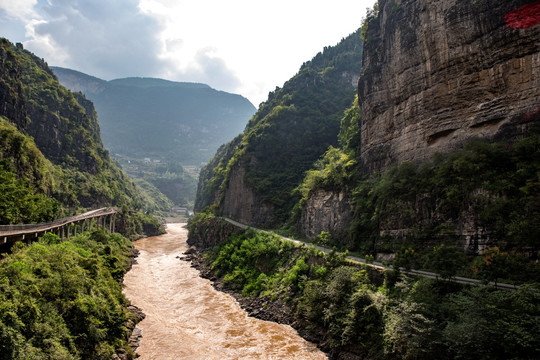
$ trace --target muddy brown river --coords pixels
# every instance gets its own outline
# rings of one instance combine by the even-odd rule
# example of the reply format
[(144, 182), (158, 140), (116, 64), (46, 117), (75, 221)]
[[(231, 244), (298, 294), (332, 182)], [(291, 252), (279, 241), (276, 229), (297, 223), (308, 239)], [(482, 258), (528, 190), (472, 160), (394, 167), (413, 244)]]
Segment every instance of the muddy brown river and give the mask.
[(167, 224), (167, 234), (143, 239), (135, 242), (135, 246), (140, 252), (136, 265), (126, 274), (124, 281), (125, 288), (124, 293), (131, 302), (142, 309), (147, 317), (137, 325), (142, 331), (142, 338), (138, 353), (141, 360), (156, 359), (164, 360), (207, 359), (323, 359), (327, 358), (315, 345), (304, 340), (291, 327), (250, 317), (230, 295), (215, 290), (209, 280), (201, 278), (197, 270), (190, 267), (189, 261), (177, 259), (187, 248), (187, 230), (183, 228), (183, 224)]

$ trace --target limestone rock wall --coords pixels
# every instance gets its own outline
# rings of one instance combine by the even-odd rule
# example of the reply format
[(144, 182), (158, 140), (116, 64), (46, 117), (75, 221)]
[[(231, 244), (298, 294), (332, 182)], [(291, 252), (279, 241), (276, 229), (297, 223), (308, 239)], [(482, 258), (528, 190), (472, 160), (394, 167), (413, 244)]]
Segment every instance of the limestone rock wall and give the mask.
[(424, 159), (436, 152), (447, 152), (453, 150), (472, 137), (515, 136), (526, 130), (534, 116), (540, 109), (540, 25), (529, 22), (529, 27), (515, 28), (508, 21), (509, 14), (532, 1), (523, 0), (379, 0), (379, 15), (369, 23), (363, 55), (363, 73), (359, 81), (359, 100), (362, 114), (361, 133), (362, 140), (361, 159), (367, 172), (373, 173), (384, 170), (390, 163)]
[(224, 193), (223, 202), (220, 211), (223, 216), (229, 217), (241, 223), (259, 226), (272, 223), (275, 209), (272, 205), (261, 201), (260, 197), (247, 183), (245, 177), (247, 163), (256, 160), (252, 158), (249, 160), (245, 160), (238, 163), (231, 171), (228, 183)]
[(227, 241), (232, 234), (239, 234), (245, 231), (229, 223), (222, 219), (213, 217), (189, 224), (189, 230), (187, 242), (189, 246), (194, 246), (200, 250), (210, 249)]
[(339, 235), (345, 231), (350, 222), (352, 213), (351, 196), (342, 191), (328, 191), (320, 189), (311, 194), (306, 203), (301, 214), (300, 229), (302, 234), (310, 239), (314, 239), (323, 231), (336, 235)]

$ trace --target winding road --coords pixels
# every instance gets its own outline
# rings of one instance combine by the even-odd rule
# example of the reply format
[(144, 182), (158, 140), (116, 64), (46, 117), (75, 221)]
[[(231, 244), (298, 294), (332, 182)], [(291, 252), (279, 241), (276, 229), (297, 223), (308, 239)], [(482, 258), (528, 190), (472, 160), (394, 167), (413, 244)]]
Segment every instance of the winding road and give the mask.
[[(456, 276), (446, 280), (458, 283), (470, 285), (475, 285), (479, 286), (484, 285), (490, 285), (500, 289), (515, 291), (519, 290), (519, 286), (510, 284), (490, 282), (487, 284), (481, 280)], [(243, 229), (247, 229), (249, 228), (259, 232), (264, 232), (271, 233), (285, 240), (293, 242), (299, 245), (312, 246), (326, 253), (330, 253), (331, 249), (294, 239), (282, 236), (271, 231), (268, 231), (252, 227), (248, 225), (240, 223), (229, 218), (223, 217), (224, 220), (234, 225)], [(393, 269), (392, 265), (385, 266), (383, 263), (375, 261), (371, 262), (367, 262), (365, 258), (348, 255), (347, 259), (353, 262), (380, 269)], [(439, 274), (432, 272), (420, 270), (407, 270), (403, 268), (400, 268), (400, 272), (405, 274), (435, 279), (439, 279), (443, 278)]]
[[(69, 237), (69, 225), (82, 223), (81, 231), (84, 231), (84, 223), (88, 220), (96, 219), (102, 222), (102, 226), (105, 227), (105, 218), (109, 216), (109, 230), (114, 233), (114, 216), (118, 213), (118, 209), (114, 208), (99, 208), (74, 216), (57, 220), (52, 222), (33, 224), (11, 225), (0, 225), (0, 244), (4, 244), (8, 242), (13, 242), (38, 238), (47, 232), (54, 232), (63, 238), (65, 234)], [(77, 230), (74, 227), (75, 235)]]

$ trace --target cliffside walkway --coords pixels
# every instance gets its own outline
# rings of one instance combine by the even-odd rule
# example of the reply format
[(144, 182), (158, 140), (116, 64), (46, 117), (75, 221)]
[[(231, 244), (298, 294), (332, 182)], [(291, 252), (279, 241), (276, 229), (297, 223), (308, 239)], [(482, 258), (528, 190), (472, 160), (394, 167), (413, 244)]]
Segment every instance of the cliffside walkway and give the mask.
[(23, 240), (30, 241), (44, 235), (48, 231), (56, 234), (63, 239), (70, 236), (70, 229), (76, 235), (79, 226), (82, 233), (85, 229), (91, 229), (93, 220), (96, 219), (96, 224), (103, 227), (108, 226), (110, 231), (114, 233), (115, 227), (115, 217), (118, 212), (117, 208), (101, 208), (86, 212), (82, 214), (45, 223), (16, 225), (0, 225), (0, 245), (8, 243), (12, 243)]
[[(490, 285), (500, 289), (515, 291), (519, 289), (519, 286), (510, 284), (489, 282), (488, 284), (480, 280), (456, 276), (446, 280), (458, 283), (478, 286), (481, 285)], [(313, 246), (319, 250), (328, 253), (332, 250), (306, 242), (282, 236), (273, 232), (252, 227), (224, 217), (223, 219), (228, 222), (243, 229), (251, 229), (260, 232), (267, 232), (276, 235), (285, 240), (293, 242), (300, 245)], [(386, 266), (380, 262), (375, 261), (371, 262), (366, 262), (366, 259), (354, 256), (347, 256), (347, 259), (353, 262), (360, 263), (372, 267), (384, 270), (389, 269), (393, 269), (393, 265), (388, 265)], [(412, 269), (408, 270), (400, 267), (400, 272), (405, 274), (435, 279), (443, 279), (439, 274), (432, 272)]]

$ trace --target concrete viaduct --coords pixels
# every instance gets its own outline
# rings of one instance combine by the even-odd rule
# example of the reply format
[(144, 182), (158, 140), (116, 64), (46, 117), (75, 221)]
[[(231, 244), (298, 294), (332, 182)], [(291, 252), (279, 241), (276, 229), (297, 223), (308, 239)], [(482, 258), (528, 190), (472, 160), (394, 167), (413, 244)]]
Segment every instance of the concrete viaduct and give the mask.
[(70, 237), (70, 234), (76, 235), (79, 228), (81, 233), (86, 230), (92, 230), (93, 224), (97, 227), (101, 227), (105, 230), (108, 226), (109, 232), (115, 232), (115, 219), (119, 209), (113, 208), (99, 208), (101, 209), (92, 210), (79, 215), (74, 216), (57, 220), (52, 222), (35, 224), (13, 225), (0, 225), (0, 245), (14, 243), (18, 241), (25, 241), (30, 242), (34, 240), (48, 232), (57, 234), (62, 240)]

